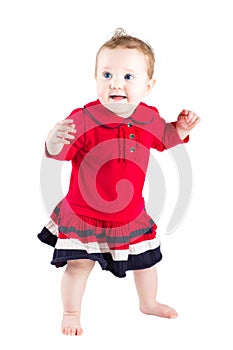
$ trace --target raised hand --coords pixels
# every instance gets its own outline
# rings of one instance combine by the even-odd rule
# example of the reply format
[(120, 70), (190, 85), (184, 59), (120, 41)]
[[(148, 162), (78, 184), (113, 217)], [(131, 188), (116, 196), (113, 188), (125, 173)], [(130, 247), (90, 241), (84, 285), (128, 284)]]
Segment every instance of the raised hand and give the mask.
[(200, 118), (193, 112), (188, 110), (183, 110), (178, 116), (176, 124), (176, 128), (179, 135), (181, 139), (184, 139), (195, 126), (200, 122)]
[(51, 131), (50, 131), (46, 140), (46, 144), (48, 152), (52, 155), (57, 155), (55, 154), (61, 153), (60, 152), (65, 144), (70, 144), (71, 140), (72, 140), (76, 137), (72, 134), (76, 133), (75, 124), (73, 124), (73, 120), (71, 119), (67, 119), (61, 121), (57, 123)]

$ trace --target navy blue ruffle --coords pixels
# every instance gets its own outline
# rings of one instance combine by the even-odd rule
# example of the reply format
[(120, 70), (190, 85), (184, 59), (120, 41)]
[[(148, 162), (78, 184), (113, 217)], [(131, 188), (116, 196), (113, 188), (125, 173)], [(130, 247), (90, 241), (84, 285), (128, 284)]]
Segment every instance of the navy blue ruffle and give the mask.
[[(98, 262), (103, 270), (107, 270), (117, 277), (121, 278), (126, 276), (126, 271), (133, 270), (138, 270), (145, 269), (151, 267), (156, 264), (162, 259), (162, 255), (159, 247), (140, 254), (134, 255), (129, 255), (128, 260), (126, 261), (116, 261), (112, 259), (112, 255), (109, 253), (94, 253), (88, 254), (85, 250), (61, 249), (54, 249), (53, 258), (51, 264), (56, 266), (57, 268), (65, 266), (69, 260), (88, 259)], [(56, 246), (57, 237), (51, 233), (48, 229), (44, 227), (40, 234), (38, 234), (38, 238), (44, 243), (48, 244), (54, 247)]]
[(40, 240), (40, 241), (53, 247), (55, 247), (55, 246), (57, 242), (57, 238), (58, 240), (57, 236), (53, 235), (45, 226), (42, 230), (37, 236)]

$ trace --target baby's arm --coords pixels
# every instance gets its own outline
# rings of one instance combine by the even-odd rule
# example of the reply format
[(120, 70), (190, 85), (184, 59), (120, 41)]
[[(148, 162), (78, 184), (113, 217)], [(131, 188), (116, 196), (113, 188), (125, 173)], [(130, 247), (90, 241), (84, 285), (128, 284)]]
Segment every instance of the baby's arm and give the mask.
[(66, 144), (70, 144), (70, 140), (74, 139), (74, 135), (71, 134), (76, 133), (75, 126), (72, 119), (67, 119), (57, 123), (51, 131), (50, 131), (46, 140), (46, 146), (47, 150), (50, 155), (58, 155), (61, 151), (62, 150), (64, 145)]
[(183, 110), (178, 116), (176, 124), (176, 128), (180, 138), (183, 140), (188, 136), (190, 131), (200, 122), (200, 119), (194, 112), (186, 110)]

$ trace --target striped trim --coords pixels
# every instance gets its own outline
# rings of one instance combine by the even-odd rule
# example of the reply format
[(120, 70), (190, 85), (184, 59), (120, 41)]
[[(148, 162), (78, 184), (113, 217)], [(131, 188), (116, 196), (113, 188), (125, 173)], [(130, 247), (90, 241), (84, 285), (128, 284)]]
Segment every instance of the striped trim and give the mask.
[(148, 240), (135, 244), (130, 244), (128, 249), (110, 249), (109, 245), (105, 243), (101, 243), (91, 242), (87, 244), (83, 244), (80, 240), (76, 239), (58, 239), (56, 246), (56, 249), (67, 250), (85, 250), (88, 254), (99, 253), (111, 253), (113, 260), (118, 261), (124, 261), (128, 260), (128, 255), (137, 255), (156, 248), (160, 246), (160, 241), (158, 235), (152, 240)]
[(56, 266), (57, 268), (65, 266), (69, 260), (88, 259), (98, 262), (103, 270), (107, 270), (117, 277), (125, 277), (127, 271), (132, 270), (140, 270), (149, 268), (154, 265), (158, 263), (162, 259), (162, 255), (159, 246), (157, 248), (150, 250), (138, 255), (129, 255), (128, 260), (126, 261), (114, 261), (110, 253), (101, 253), (89, 254), (83, 250), (59, 250), (55, 249), (53, 257), (51, 264)]
[(97, 234), (94, 230), (91, 229), (87, 230), (79, 230), (72, 226), (67, 227), (65, 226), (59, 226), (59, 232), (61, 232), (64, 236), (61, 238), (77, 238), (77, 235), (79, 238), (90, 237), (94, 236), (93, 237), (98, 239), (105, 238), (106, 236), (107, 241), (113, 243), (124, 243), (128, 241), (130, 241), (134, 238), (139, 237), (147, 233), (151, 233), (153, 229), (153, 226), (155, 226), (154, 222), (151, 219), (149, 223), (150, 227), (138, 229), (132, 232), (131, 231), (129, 235), (119, 236), (113, 236), (111, 237), (105, 234), (110, 230), (113, 231), (117, 229), (115, 228), (102, 228), (102, 232)]
[(44, 226), (53, 234), (53, 235), (58, 236), (58, 225), (53, 222), (55, 221), (51, 220)]
[(115, 236), (113, 235), (112, 237), (105, 233), (101, 233), (99, 234), (92, 232), (93, 234), (89, 235), (84, 233), (88, 232), (86, 231), (81, 231), (81, 235), (74, 234), (64, 235), (65, 234), (59, 232), (58, 237), (60, 239), (79, 239), (83, 244), (87, 244), (90, 242), (106, 243), (113, 246), (121, 246), (125, 244), (134, 244), (144, 240), (152, 239), (156, 237), (156, 231), (146, 229), (144, 230), (147, 232), (136, 235), (120, 236)]

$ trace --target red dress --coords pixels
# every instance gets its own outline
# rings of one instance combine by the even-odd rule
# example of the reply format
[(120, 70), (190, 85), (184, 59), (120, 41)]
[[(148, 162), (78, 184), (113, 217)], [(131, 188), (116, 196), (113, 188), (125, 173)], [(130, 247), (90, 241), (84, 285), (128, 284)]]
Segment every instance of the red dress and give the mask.
[(143, 269), (152, 266), (161, 260), (160, 243), (156, 230), (156, 225), (145, 209), (145, 204), (142, 194), (150, 153), (150, 148), (156, 148), (159, 152), (183, 142), (177, 133), (174, 123), (167, 123), (160, 117), (156, 108), (140, 103), (132, 115), (127, 118), (120, 117), (107, 109), (97, 100), (73, 111), (68, 118), (73, 119), (77, 130), (75, 138), (70, 145), (65, 145), (59, 155), (51, 157), (46, 150), (47, 156), (59, 160), (72, 161), (72, 169), (69, 190), (67, 195), (56, 207), (51, 215), (52, 221), (42, 231), (38, 236), (42, 241), (55, 246), (52, 264), (58, 267), (66, 265), (67, 260), (86, 259), (98, 261), (103, 269), (108, 270), (118, 277), (124, 277), (127, 270)]

